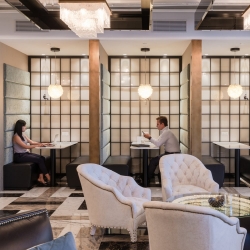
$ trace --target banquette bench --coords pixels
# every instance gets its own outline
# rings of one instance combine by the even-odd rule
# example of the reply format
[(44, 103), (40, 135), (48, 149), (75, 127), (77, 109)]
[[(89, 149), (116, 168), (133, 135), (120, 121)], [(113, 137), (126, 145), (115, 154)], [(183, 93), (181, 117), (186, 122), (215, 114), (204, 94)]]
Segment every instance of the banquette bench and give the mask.
[[(104, 161), (103, 166), (121, 175), (128, 176), (130, 175), (131, 163), (131, 157), (129, 156), (109, 156), (105, 162)], [(89, 156), (80, 156), (74, 160), (70, 163), (66, 165), (66, 173), (68, 186), (71, 188), (77, 188), (81, 189), (81, 184), (76, 169), (78, 165), (82, 164), (89, 163)]]
[[(35, 163), (30, 162), (24, 163), (17, 163), (13, 162), (3, 166), (3, 175), (4, 189), (7, 190), (19, 190), (17, 189), (23, 190), (32, 188), (36, 182), (38, 178), (39, 171), (38, 170), (38, 165)], [(50, 157), (46, 155), (45, 160), (45, 164), (47, 168), (48, 170), (50, 166)]]
[(223, 186), (225, 172), (225, 168), (224, 164), (221, 163), (214, 159), (213, 157), (209, 156), (202, 156), (202, 160), (201, 161), (205, 166), (207, 169), (211, 171), (213, 178), (214, 181), (218, 183), (220, 188)]

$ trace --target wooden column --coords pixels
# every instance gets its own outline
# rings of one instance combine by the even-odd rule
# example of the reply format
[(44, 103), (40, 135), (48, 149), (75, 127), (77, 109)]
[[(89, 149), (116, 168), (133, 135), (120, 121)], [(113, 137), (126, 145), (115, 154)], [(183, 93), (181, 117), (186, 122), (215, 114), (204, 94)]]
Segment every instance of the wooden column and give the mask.
[(201, 145), (202, 147), (201, 140), (201, 110), (202, 106), (201, 99), (201, 93), (202, 77), (201, 79), (202, 71), (202, 40), (192, 40), (191, 64), (190, 87), (190, 143), (190, 153), (200, 159), (201, 159)]
[(89, 152), (90, 162), (93, 163), (100, 164), (100, 109), (100, 67), (99, 44), (99, 40), (90, 40), (89, 43)]

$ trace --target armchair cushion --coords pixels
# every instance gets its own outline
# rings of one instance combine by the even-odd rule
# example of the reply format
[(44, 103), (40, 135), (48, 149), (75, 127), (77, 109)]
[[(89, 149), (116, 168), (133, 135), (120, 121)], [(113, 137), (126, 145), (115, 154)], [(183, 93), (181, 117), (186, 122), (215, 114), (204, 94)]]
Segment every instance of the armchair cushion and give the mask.
[(64, 235), (56, 239), (45, 243), (28, 249), (29, 250), (76, 250), (75, 240), (74, 239), (73, 234), (70, 232), (69, 232)]

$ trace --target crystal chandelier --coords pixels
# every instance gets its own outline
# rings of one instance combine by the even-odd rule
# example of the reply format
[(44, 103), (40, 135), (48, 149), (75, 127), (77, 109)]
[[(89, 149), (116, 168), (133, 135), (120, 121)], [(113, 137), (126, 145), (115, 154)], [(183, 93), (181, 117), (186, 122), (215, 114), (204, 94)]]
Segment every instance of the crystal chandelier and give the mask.
[(98, 33), (103, 33), (105, 28), (110, 28), (110, 18), (111, 12), (106, 1), (104, 0), (88, 1), (71, 0), (73, 1), (65, 0), (59, 0), (60, 10), (60, 19), (67, 24), (70, 29), (77, 35), (81, 38), (96, 38)]
[[(232, 98), (235, 99), (241, 96), (243, 92), (242, 86), (240, 84), (236, 84), (235, 66), (235, 54), (234, 56), (234, 70), (235, 80), (235, 84), (233, 84), (229, 85), (228, 89), (227, 90), (228, 95)], [(237, 52), (241, 49), (237, 48), (231, 48), (230, 50), (233, 52)]]
[(51, 5), (58, 4), (58, 0), (39, 0), (44, 6), (49, 5)]
[(153, 89), (152, 89), (151, 85), (146, 83), (146, 52), (150, 51), (150, 49), (148, 48), (141, 48), (141, 51), (145, 52), (145, 83), (140, 85), (138, 89), (138, 93), (140, 97), (144, 99), (148, 99), (152, 94), (153, 93)]
[[(57, 84), (56, 73), (55, 74), (55, 84), (50, 84), (48, 88), (48, 93), (50, 97), (56, 99), (61, 97), (63, 93), (63, 89), (61, 85), (59, 84)], [(56, 52), (59, 52), (60, 50), (60, 48), (58, 48), (52, 47), (51, 50), (52, 51), (55, 53), (55, 72), (56, 70)]]

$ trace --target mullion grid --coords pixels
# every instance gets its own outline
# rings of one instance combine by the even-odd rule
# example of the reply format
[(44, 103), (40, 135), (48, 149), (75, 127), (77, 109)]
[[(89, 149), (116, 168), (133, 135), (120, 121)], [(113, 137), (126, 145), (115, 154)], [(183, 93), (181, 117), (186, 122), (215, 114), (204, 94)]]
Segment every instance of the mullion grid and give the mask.
[[(40, 105), (39, 110), (39, 114), (33, 113), (31, 108), (31, 119), (33, 115), (39, 115), (40, 121), (40, 127), (34, 129), (39, 130), (39, 136), (41, 142), (42, 138), (42, 106), (43, 101), (42, 93), (44, 86), (42, 86), (42, 73), (49, 74), (49, 83), (52, 84), (52, 60), (56, 58), (53, 56), (46, 56), (46, 60), (49, 60), (50, 64), (49, 72), (45, 71), (44, 73), (42, 70), (42, 59), (45, 59), (45, 57), (35, 56), (29, 56), (29, 72), (34, 73), (39, 73), (39, 79), (40, 83), (38, 87), (39, 87), (40, 96), (39, 103)], [(60, 69), (54, 69), (54, 73), (60, 75), (60, 81), (62, 85), (62, 73), (69, 73), (69, 81), (70, 79), (69, 85), (70, 86), (66, 85), (67, 89), (69, 86), (70, 96), (71, 98), (72, 82), (72, 69), (71, 67), (72, 63), (72, 59), (79, 59), (79, 70), (75, 73), (78, 73), (80, 82), (78, 87), (80, 92), (79, 91), (80, 100), (79, 98), (80, 112), (79, 117), (80, 121), (80, 125), (78, 129), (80, 130), (80, 139), (81, 137), (81, 131), (82, 127), (81, 122), (81, 111), (82, 113), (81, 104), (81, 92), (82, 88), (81, 81), (81, 74), (84, 73), (86, 74), (88, 72), (81, 72), (81, 59), (85, 58), (87, 57), (69, 56), (57, 56), (56, 59), (59, 59), (59, 65)], [(62, 132), (62, 116), (65, 116), (62, 113), (62, 102), (66, 101), (61, 99), (52, 100), (50, 97), (49, 101), (50, 114), (49, 115), (50, 120), (49, 125), (49, 133), (50, 141), (52, 140), (51, 136), (52, 132), (52, 129), (55, 130), (56, 129), (60, 131), (60, 139)], [(54, 115), (51, 114), (53, 102), (59, 102), (59, 118), (61, 122), (59, 124), (59, 128), (52, 128), (52, 121), (51, 117)], [(56, 156), (57, 154), (56, 160), (59, 161), (60, 168), (56, 167), (62, 174), (62, 167), (63, 159), (67, 159), (71, 160), (73, 159), (72, 154), (72, 150), (70, 146), (69, 151), (69, 156), (63, 158), (63, 152), (57, 149)], [(32, 59), (39, 59), (40, 66), (39, 67), (39, 71), (31, 71), (32, 65)], [(69, 70), (62, 71), (62, 59), (69, 59)], [(69, 131), (70, 141), (72, 140), (72, 127), (70, 121), (69, 127)], [(80, 145), (78, 155), (81, 155), (82, 145), (81, 139), (79, 140)], [(70, 118), (72, 114), (71, 100), (69, 102), (70, 108), (69, 114)], [(32, 94), (32, 87), (38, 88), (36, 85), (31, 85), (30, 91)], [(32, 125), (30, 131), (32, 139)], [(39, 150), (41, 155), (45, 151)], [(45, 74), (45, 83), (48, 76)], [(32, 105), (32, 97), (31, 99), (30, 105)], [(65, 88), (65, 86), (62, 87)], [(31, 125), (31, 120), (30, 123)]]
[[(165, 59), (165, 57), (154, 56), (156, 57), (147, 57), (149, 69), (146, 73), (148, 76), (150, 82), (151, 74), (154, 73), (158, 73), (158, 82), (157, 86), (153, 85), (158, 89), (158, 99), (153, 101), (158, 102), (158, 112), (157, 117), (161, 112), (161, 101), (167, 101), (168, 109), (168, 118), (170, 121), (173, 115), (179, 115), (179, 118), (177, 119), (178, 127), (173, 127), (180, 130), (180, 116), (178, 112), (173, 112), (173, 114), (170, 112), (171, 108), (171, 101), (180, 101), (174, 99), (170, 101), (171, 92), (170, 94), (171, 87), (171, 83), (170, 81), (171, 77), (171, 73), (179, 74), (181, 69), (180, 67), (181, 63), (181, 57), (166, 57), (169, 61), (168, 72), (161, 72), (160, 65), (160, 59)], [(122, 154), (122, 144), (126, 145), (128, 142), (122, 142), (121, 129), (122, 116), (121, 111), (122, 113), (121, 104), (122, 106), (121, 93), (122, 87), (121, 83), (122, 79), (122, 68), (121, 61), (125, 57), (119, 56), (110, 56), (109, 59), (109, 71), (113, 74), (119, 74), (119, 84), (112, 84), (110, 89), (111, 93), (111, 106), (114, 105), (114, 100), (116, 104), (119, 103), (120, 107), (117, 107), (120, 113), (121, 114), (113, 113), (112, 108), (111, 109), (111, 119), (112, 121), (112, 117), (117, 119), (117, 115), (119, 115), (120, 128), (116, 128), (111, 122), (111, 156), (115, 151), (114, 147), (118, 144), (120, 145), (119, 153)], [(132, 96), (131, 92), (132, 88), (138, 88), (138, 86), (134, 87), (135, 86), (131, 87), (131, 73), (138, 74), (139, 86), (142, 81), (142, 74), (146, 72), (141, 70), (143, 56), (132, 56), (130, 57), (126, 57), (129, 61), (130, 72), (128, 74), (130, 78), (129, 83), (128, 90), (130, 90), (128, 101), (130, 101), (130, 105), (128, 106), (129, 116), (129, 120), (130, 122), (127, 128), (125, 128), (129, 130), (128, 135), (133, 141), (131, 128), (132, 117), (136, 114), (132, 114)], [(168, 74), (168, 78), (169, 84), (163, 87), (168, 87), (168, 100), (161, 100), (160, 87), (161, 89), (160, 78), (160, 74)], [(139, 99), (140, 100), (134, 100), (134, 102), (139, 102), (137, 107), (139, 108), (139, 116), (138, 120), (139, 124), (139, 132), (142, 127), (142, 115), (146, 115), (146, 113), (142, 113), (143, 100)], [(151, 71), (151, 59), (155, 58), (158, 60), (159, 66), (158, 71), (156, 72)], [(179, 60), (178, 64), (179, 70), (171, 72), (171, 58), (177, 59)], [(151, 110), (152, 104), (150, 100), (148, 105), (149, 112), (148, 117), (149, 121), (148, 128), (150, 133), (153, 128), (151, 118)], [(138, 61), (139, 72), (133, 71), (132, 73), (131, 67), (132, 67), (131, 62), (132, 59), (139, 59)], [(115, 90), (119, 89), (120, 93), (119, 94), (120, 100), (113, 99), (112, 95), (112, 91), (116, 91)], [(112, 64), (113, 63), (112, 59), (119, 59), (118, 63), (120, 70), (114, 69), (113, 71)], [(120, 142), (113, 141), (112, 137), (116, 134), (114, 134), (115, 131), (119, 131)], [(178, 85), (173, 87), (179, 90), (177, 99), (180, 99), (180, 75), (178, 75)], [(142, 165), (142, 152), (139, 151), (139, 153), (134, 153), (140, 157), (140, 170)], [(153, 154), (155, 153), (150, 151), (149, 155)], [(180, 111), (180, 104), (177, 109)], [(180, 131), (178, 133), (180, 139)], [(138, 135), (140, 137), (140, 131)], [(132, 152), (130, 148), (130, 154)], [(114, 116), (112, 115), (116, 115), (116, 118)], [(118, 153), (116, 150), (116, 155)], [(135, 159), (139, 157), (136, 156)]]
[[(220, 74), (219, 79), (219, 86), (215, 86), (219, 88), (219, 94), (221, 94), (222, 86), (222, 73), (229, 73), (229, 84), (233, 84), (236, 72), (238, 72), (238, 79), (240, 84), (240, 78), (244, 76), (242, 75), (247, 73), (250, 78), (250, 63), (247, 71), (241, 71), (242, 65), (241, 58), (247, 58), (249, 61), (249, 57), (243, 57), (239, 56), (234, 58), (239, 60), (239, 70), (236, 69), (232, 70), (232, 67), (235, 62), (233, 56), (223, 56), (219, 57), (215, 56), (210, 57), (204, 57), (210, 60), (210, 68), (209, 72), (210, 76), (210, 98), (209, 102), (210, 106), (209, 110), (209, 132), (210, 144), (212, 146), (211, 134), (211, 130), (213, 129), (211, 125), (212, 121), (211, 103), (211, 82), (212, 80), (211, 75), (216, 72)], [(222, 141), (222, 126), (221, 121), (222, 119), (221, 115), (228, 115), (229, 122), (228, 123), (228, 128), (223, 128), (228, 130), (228, 137), (230, 142), (233, 135), (234, 126), (233, 126), (231, 121), (233, 115), (237, 115), (234, 113), (232, 113), (232, 104), (238, 104), (238, 114), (239, 118), (238, 125), (238, 129), (237, 133), (238, 133), (239, 142), (241, 142), (241, 121), (243, 113), (241, 113), (241, 105), (244, 101), (239, 98), (233, 101), (230, 97), (227, 102), (228, 104), (228, 110), (229, 110), (228, 114), (222, 112), (222, 101), (224, 100), (219, 99), (219, 115), (218, 113), (219, 121), (219, 140)], [(223, 162), (223, 159), (228, 159), (228, 168), (230, 174), (234, 169), (234, 165), (233, 161), (234, 157), (234, 151), (222, 149), (221, 147), (218, 147), (218, 156), (219, 160)], [(212, 65), (211, 60), (214, 59), (219, 59), (219, 67), (220, 67), (218, 71), (213, 71), (211, 65)], [(229, 67), (228, 71), (222, 71), (222, 59), (229, 59)], [(248, 141), (244, 141), (241, 143), (245, 143), (249, 144), (250, 138), (250, 133), (248, 136)], [(249, 111), (247, 116), (249, 117), (248, 121), (249, 125), (250, 123)], [(227, 152), (228, 156), (223, 155), (223, 152)], [(211, 146), (209, 148), (209, 153), (211, 156)], [(245, 101), (248, 102), (248, 107), (250, 107), (250, 102), (247, 100)], [(250, 95), (250, 89), (248, 89), (248, 95)], [(246, 87), (248, 86), (243, 86)]]

